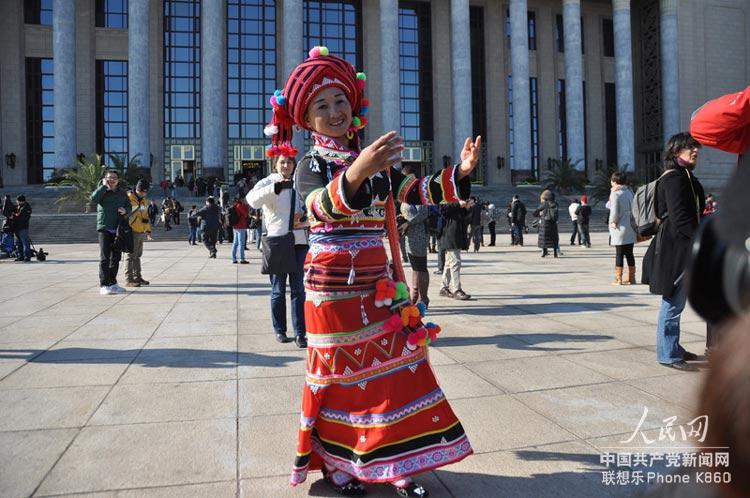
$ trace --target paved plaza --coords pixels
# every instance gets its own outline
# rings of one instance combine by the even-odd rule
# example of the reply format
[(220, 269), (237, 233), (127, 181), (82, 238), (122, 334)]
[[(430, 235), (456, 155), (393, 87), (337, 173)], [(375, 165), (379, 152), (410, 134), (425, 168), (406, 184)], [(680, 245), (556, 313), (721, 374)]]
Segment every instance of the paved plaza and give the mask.
[[(152, 284), (120, 295), (99, 296), (97, 245), (50, 245), (48, 262), (25, 264), (0, 262), (0, 496), (193, 497), (271, 497), (336, 496), (313, 471), (304, 485), (291, 489), (287, 484), (294, 455), (305, 366), (305, 351), (275, 341), (270, 320), (268, 279), (259, 273), (259, 253), (251, 248), (251, 265), (231, 265), (227, 243), (219, 247), (218, 259), (208, 259), (206, 249), (181, 242), (148, 242), (143, 259), (143, 274)], [(600, 455), (626, 446), (643, 447), (642, 434), (656, 440), (664, 419), (675, 415), (682, 423), (695, 417), (696, 397), (703, 375), (665, 368), (655, 363), (655, 327), (658, 300), (644, 285), (612, 287), (614, 250), (606, 246), (607, 234), (593, 234), (593, 249), (563, 246), (564, 257), (541, 259), (530, 234), (525, 248), (513, 248), (503, 235), (501, 246), (464, 254), (463, 288), (474, 297), (466, 303), (438, 296), (439, 277), (432, 274), (430, 318), (444, 329), (429, 353), (434, 370), (473, 443), (476, 454), (460, 462), (421, 477), (433, 498), (633, 496), (645, 486), (603, 485)], [(702, 355), (706, 325), (690, 310), (683, 314), (683, 346)], [(384, 486), (369, 486), (369, 497), (393, 497), (395, 493)], [(646, 406), (648, 410), (639, 438), (624, 444), (637, 428)], [(689, 443), (665, 441), (657, 446), (683, 446)], [(646, 248), (643, 244), (635, 248), (639, 260)]]

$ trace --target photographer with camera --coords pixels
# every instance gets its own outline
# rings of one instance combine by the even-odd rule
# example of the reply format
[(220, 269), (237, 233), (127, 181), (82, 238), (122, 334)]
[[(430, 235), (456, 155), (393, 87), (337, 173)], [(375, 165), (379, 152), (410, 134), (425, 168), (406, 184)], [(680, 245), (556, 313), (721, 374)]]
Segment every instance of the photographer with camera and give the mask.
[(125, 289), (119, 286), (116, 279), (121, 258), (121, 250), (114, 243), (117, 230), (121, 217), (128, 215), (131, 211), (131, 204), (125, 191), (119, 188), (119, 174), (116, 169), (107, 170), (101, 186), (90, 195), (91, 202), (97, 204), (97, 227), (100, 250), (100, 267), (99, 271), (100, 287), (100, 295), (106, 295), (124, 293)]
[(143, 251), (144, 239), (153, 240), (152, 235), (152, 231), (148, 213), (149, 202), (147, 196), (150, 185), (148, 181), (144, 179), (139, 179), (134, 190), (127, 193), (132, 210), (129, 221), (133, 234), (133, 251), (126, 256), (126, 275), (127, 279), (126, 284), (127, 287), (137, 287), (149, 285), (149, 282), (142, 278), (141, 269), (141, 258)]

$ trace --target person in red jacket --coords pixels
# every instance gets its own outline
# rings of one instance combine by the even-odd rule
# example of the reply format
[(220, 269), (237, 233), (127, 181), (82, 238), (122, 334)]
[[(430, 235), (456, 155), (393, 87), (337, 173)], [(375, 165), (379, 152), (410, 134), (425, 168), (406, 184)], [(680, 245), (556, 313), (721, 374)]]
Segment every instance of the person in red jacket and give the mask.
[(228, 211), (227, 219), (233, 231), (232, 248), (232, 263), (237, 265), (237, 251), (239, 248), (240, 258), (240, 264), (246, 264), (250, 263), (245, 258), (245, 251), (249, 214), (249, 207), (244, 198), (240, 196), (237, 196)]
[[(726, 152), (739, 154), (748, 160), (750, 155), (750, 116), (750, 85), (742, 91), (722, 96), (705, 104), (693, 114), (690, 126), (690, 133), (702, 145), (715, 148)], [(742, 163), (743, 157), (739, 158)]]

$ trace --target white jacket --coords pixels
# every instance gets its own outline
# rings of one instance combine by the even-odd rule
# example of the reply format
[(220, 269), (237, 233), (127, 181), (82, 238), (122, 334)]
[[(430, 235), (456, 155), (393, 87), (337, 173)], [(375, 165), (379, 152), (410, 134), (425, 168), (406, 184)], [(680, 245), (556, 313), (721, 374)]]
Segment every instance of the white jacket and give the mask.
[(574, 202), (569, 205), (568, 211), (572, 221), (577, 221), (578, 217), (576, 213), (576, 209), (581, 205), (579, 204)]
[[(292, 189), (284, 189), (277, 195), (274, 190), (274, 184), (284, 179), (279, 173), (273, 173), (258, 182), (252, 190), (247, 194), (246, 199), (249, 205), (256, 210), (262, 208), (263, 223), (267, 236), (281, 236), (288, 233)], [(294, 230), (295, 245), (308, 245), (306, 229), (299, 228)], [(296, 191), (297, 197), (295, 204), (295, 212), (305, 216), (306, 210), (304, 202)]]

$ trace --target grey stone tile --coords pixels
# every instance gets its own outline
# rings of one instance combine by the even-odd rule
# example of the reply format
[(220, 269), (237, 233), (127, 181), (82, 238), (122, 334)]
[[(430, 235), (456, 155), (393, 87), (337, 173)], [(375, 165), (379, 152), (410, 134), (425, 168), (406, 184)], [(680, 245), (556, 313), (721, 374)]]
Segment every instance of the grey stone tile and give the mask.
[(488, 382), (477, 375), (464, 365), (432, 365), (437, 379), (441, 387), (449, 399), (455, 399), (504, 394), (503, 390)]
[(569, 361), (563, 356), (548, 356), (517, 358), (470, 364), (469, 368), (491, 383), (508, 392), (520, 392), (563, 387), (612, 381), (611, 378)]
[[(573, 440), (575, 436), (510, 396), (503, 395), (489, 397), (448, 400), (465, 429), (475, 451), (479, 453), (490, 452), (505, 449)], [(487, 427), (493, 427), (492, 431), (488, 431)]]
[(84, 428), (69, 449), (43, 482), (39, 490), (39, 494), (77, 493), (118, 489), (175, 485), (219, 481), (230, 481), (235, 478), (236, 465), (235, 448), (235, 419), (218, 419), (213, 420), (97, 427)]
[(10, 431), (80, 427), (86, 422), (104, 397), (109, 389), (108, 387), (71, 387), (67, 388), (0, 390), (0, 409), (3, 415), (0, 419), (0, 431)]
[[(110, 491), (78, 494), (78, 493), (63, 495), (67, 498), (72, 497), (79, 498), (201, 498), (205, 497), (218, 498), (232, 498), (236, 496), (236, 481), (226, 481), (225, 482), (205, 483), (180, 486), (166, 486), (149, 488), (123, 489)], [(45, 496), (38, 494), (34, 496)]]
[(258, 354), (243, 352), (242, 354), (246, 356), (247, 361), (241, 362), (238, 371), (239, 378), (283, 377), (304, 375), (306, 372), (306, 351), (294, 348), (286, 352), (279, 352)]
[(18, 321), (0, 330), (0, 343), (40, 342), (57, 341), (71, 333), (80, 327), (80, 326), (93, 318), (94, 314), (80, 315), (54, 316), (44, 316), (36, 314)]
[(76, 360), (82, 363), (92, 362), (96, 364), (99, 359), (103, 363), (117, 359), (126, 364), (139, 353), (146, 342), (145, 338), (130, 339), (90, 340), (64, 340), (59, 342), (37, 358), (36, 361), (47, 362), (70, 361)]
[(44, 362), (40, 357), (36, 360), (28, 363), (5, 378), (0, 383), (0, 390), (8, 389), (29, 388), (62, 387), (86, 386), (93, 385), (113, 385), (128, 366), (129, 358), (116, 358), (92, 360), (84, 364), (83, 360)]
[(302, 396), (305, 385), (305, 376), (296, 376), (294, 377), (282, 377), (271, 379), (262, 378), (258, 379), (239, 379), (239, 417), (262, 416), (281, 414), (297, 414), (301, 412)]
[(473, 455), (458, 463), (435, 471), (441, 480), (455, 496), (491, 496), (560, 498), (577, 497), (598, 498), (602, 496), (630, 496), (629, 494), (617, 493), (613, 494), (601, 484), (601, 469), (598, 453), (589, 446), (580, 442), (567, 442), (507, 451), (502, 451)]
[(657, 377), (629, 380), (627, 383), (639, 389), (659, 397), (670, 403), (693, 409), (697, 408), (699, 399), (699, 395), (705, 380), (705, 374), (699, 375), (682, 375), (663, 377)]
[(33, 491), (68, 445), (78, 431), (74, 429), (59, 429), (57, 430), (40, 430), (30, 431), (0, 432), (0, 488), (0, 496), (8, 497), (15, 496), (31, 496)]
[(576, 354), (565, 356), (568, 360), (613, 378), (620, 380), (666, 375), (679, 373), (675, 370), (666, 368), (657, 362), (655, 353), (639, 348)]
[(170, 321), (161, 324), (157, 329), (153, 338), (200, 336), (213, 335), (211, 336), (226, 335), (237, 335), (237, 321), (202, 321), (180, 322)]
[[(610, 383), (597, 385), (573, 387), (553, 390), (525, 393), (514, 395), (522, 402), (569, 431), (582, 438), (591, 438), (635, 430), (642, 415), (644, 406), (648, 408), (654, 420), (661, 420), (672, 415), (684, 415), (690, 410), (677, 408), (661, 399), (622, 383)], [(643, 428), (655, 427), (652, 423)]]
[[(289, 475), (260, 478), (244, 479), (240, 480), (240, 498), (263, 498), (272, 496), (282, 498), (297, 498), (301, 496), (312, 496), (334, 498), (340, 496), (328, 484), (323, 481), (321, 473), (317, 471), (309, 472), (306, 482), (293, 488), (288, 485)], [(428, 490), (430, 498), (453, 498), (460, 495), (451, 495), (433, 472), (417, 475), (416, 480)], [(396, 495), (394, 491), (388, 484), (373, 484), (365, 484), (368, 498), (391, 498)]]
[(468, 363), (526, 356), (534, 356), (543, 354), (526, 343), (510, 335), (500, 334), (493, 336), (480, 336), (454, 337), (442, 331), (434, 347), (451, 359), (459, 363)]
[(91, 419), (89, 425), (111, 425), (221, 418), (230, 418), (235, 416), (237, 408), (236, 389), (236, 381), (170, 383), (127, 385), (116, 385)]
[(294, 461), (296, 449), (297, 433), (299, 426), (299, 413), (294, 414), (239, 418), (239, 437), (240, 479), (253, 478), (277, 475), (290, 475)]

